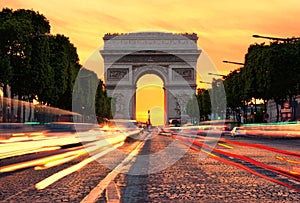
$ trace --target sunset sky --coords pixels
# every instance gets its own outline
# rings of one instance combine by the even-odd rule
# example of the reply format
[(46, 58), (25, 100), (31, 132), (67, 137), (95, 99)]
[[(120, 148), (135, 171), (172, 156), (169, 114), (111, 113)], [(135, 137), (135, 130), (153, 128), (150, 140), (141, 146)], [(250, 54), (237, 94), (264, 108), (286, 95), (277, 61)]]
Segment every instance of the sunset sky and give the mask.
[[(88, 0), (84, 1), (80, 0), (54, 0), (50, 1), (46, 0), (1, 0), (0, 4), (2, 8), (6, 7), (16, 9), (23, 8), (38, 11), (46, 17), (50, 22), (52, 34), (63, 34), (70, 38), (70, 40), (77, 48), (81, 64), (85, 64), (90, 57), (92, 53), (99, 54), (95, 51), (103, 46), (103, 42), (102, 37), (107, 33), (117, 33), (144, 31), (162, 31), (178, 33), (197, 33), (199, 38), (198, 43), (199, 47), (205, 51), (220, 74), (227, 74), (231, 70), (238, 68), (238, 66), (221, 63), (224, 60), (244, 62), (244, 57), (250, 44), (263, 42), (268, 40), (252, 38), (253, 33), (267, 36), (284, 37), (300, 37), (300, 0), (253, 0), (249, 1), (233, 0), (215, 0), (211, 1), (205, 0), (193, 0), (189, 1), (177, 0), (130, 0), (124, 1), (118, 0)], [(211, 81), (211, 77), (204, 73), (203, 80)]]

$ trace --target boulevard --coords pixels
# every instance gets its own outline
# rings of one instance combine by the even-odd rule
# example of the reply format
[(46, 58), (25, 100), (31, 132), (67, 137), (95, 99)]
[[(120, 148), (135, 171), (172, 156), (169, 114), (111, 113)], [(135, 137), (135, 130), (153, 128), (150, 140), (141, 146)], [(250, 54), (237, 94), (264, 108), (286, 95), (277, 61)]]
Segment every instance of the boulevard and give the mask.
[[(280, 202), (284, 201), (291, 202), (299, 201), (300, 181), (300, 140), (296, 138), (285, 139), (281, 138), (245, 137), (215, 136), (196, 136), (191, 133), (186, 133), (161, 134), (159, 128), (153, 128), (137, 134), (132, 134), (122, 141), (117, 141), (108, 145), (98, 146), (96, 151), (83, 151), (87, 145), (67, 145), (54, 149), (21, 155), (1, 159), (0, 174), (0, 202), (181, 202), (236, 202), (247, 201)], [(10, 166), (41, 159), (45, 161), (35, 163), (22, 168), (9, 171), (4, 171)], [(50, 163), (55, 160), (62, 163), (47, 167), (46, 162)], [(169, 151), (178, 155), (169, 157), (167, 152), (163, 151), (169, 147)], [(89, 143), (95, 143), (100, 141), (90, 139)], [(1, 139), (1, 151), (5, 145)], [(76, 151), (76, 156), (70, 152)], [(29, 140), (22, 142), (35, 142)], [(56, 156), (65, 154), (59, 158)], [(93, 132), (93, 136), (97, 133)]]

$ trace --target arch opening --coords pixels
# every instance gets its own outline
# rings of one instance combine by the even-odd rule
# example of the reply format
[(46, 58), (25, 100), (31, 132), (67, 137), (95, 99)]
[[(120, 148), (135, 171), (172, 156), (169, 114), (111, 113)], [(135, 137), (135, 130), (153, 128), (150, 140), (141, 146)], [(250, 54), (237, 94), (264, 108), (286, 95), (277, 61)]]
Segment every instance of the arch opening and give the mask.
[(136, 101), (135, 108), (136, 120), (145, 123), (149, 123), (149, 117), (152, 126), (160, 126), (164, 125), (165, 121), (165, 103), (166, 97), (165, 99), (164, 83), (162, 79), (158, 75), (154, 74), (145, 74), (138, 79), (136, 83)]

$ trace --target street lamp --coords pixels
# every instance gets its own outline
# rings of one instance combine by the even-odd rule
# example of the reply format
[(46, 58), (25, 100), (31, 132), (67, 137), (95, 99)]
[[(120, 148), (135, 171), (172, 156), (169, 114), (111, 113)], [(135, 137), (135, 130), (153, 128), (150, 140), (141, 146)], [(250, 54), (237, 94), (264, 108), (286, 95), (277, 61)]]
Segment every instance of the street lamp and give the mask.
[(199, 81), (199, 83), (212, 84), (211, 82), (201, 81)]
[[(244, 66), (246, 64), (244, 63), (232, 61), (223, 60), (223, 63), (227, 63), (236, 65), (240, 65)], [(233, 72), (239, 73), (240, 71), (243, 67), (238, 68), (240, 69), (235, 69)], [(226, 78), (225, 76), (224, 78)]]
[(251, 114), (250, 115), (252, 123), (254, 123), (255, 117), (254, 118), (255, 114), (253, 110), (254, 105), (252, 101), (250, 105), (251, 109)]
[(7, 106), (7, 122), (10, 122), (10, 106)]
[(285, 38), (277, 37), (275, 37), (263, 36), (255, 34), (251, 36), (254, 38), (262, 38), (272, 40), (278, 41), (289, 42), (293, 41), (298, 40), (300, 39), (300, 37)]
[(84, 114), (85, 106), (80, 107), (82, 108), (82, 123), (86, 122), (85, 121), (84, 118)]
[(223, 63), (228, 63), (238, 65), (246, 65), (244, 63), (231, 61), (223, 60)]
[(208, 73), (208, 75), (210, 75), (221, 76), (225, 78), (226, 77), (228, 76), (220, 74), (212, 73)]

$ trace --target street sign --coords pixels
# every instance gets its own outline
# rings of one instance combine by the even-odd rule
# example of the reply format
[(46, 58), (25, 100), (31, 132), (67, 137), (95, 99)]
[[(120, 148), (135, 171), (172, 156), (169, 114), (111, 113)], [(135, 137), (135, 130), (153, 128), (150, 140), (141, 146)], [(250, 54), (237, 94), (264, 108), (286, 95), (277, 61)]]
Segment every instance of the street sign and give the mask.
[(281, 113), (290, 113), (291, 111), (291, 109), (281, 109), (281, 111), (280, 109)]
[(269, 119), (269, 114), (267, 113), (264, 114), (264, 118), (265, 120)]
[(284, 102), (283, 106), (285, 109), (289, 109), (290, 107), (290, 103), (288, 102)]

